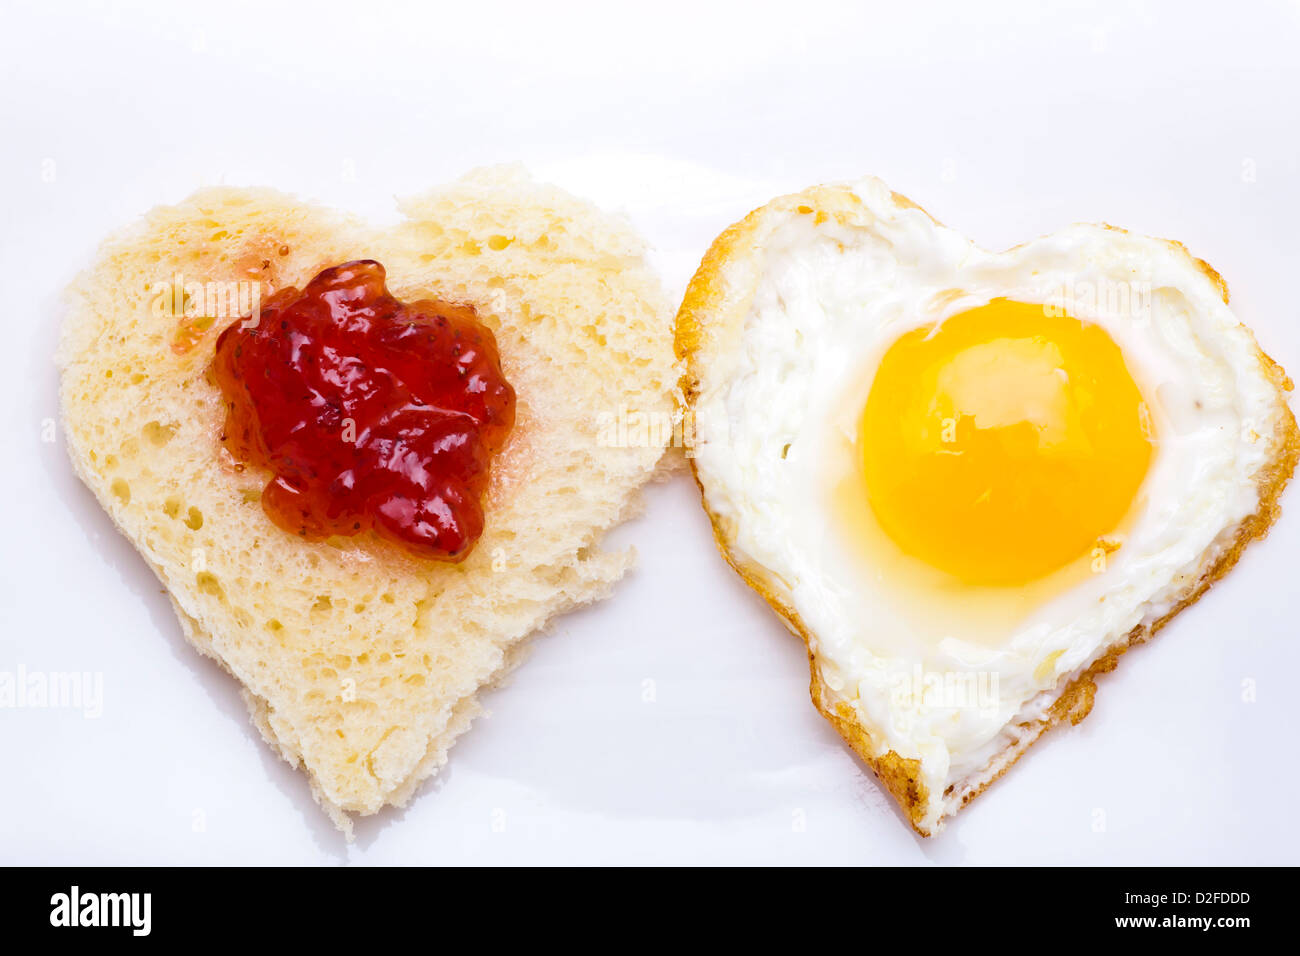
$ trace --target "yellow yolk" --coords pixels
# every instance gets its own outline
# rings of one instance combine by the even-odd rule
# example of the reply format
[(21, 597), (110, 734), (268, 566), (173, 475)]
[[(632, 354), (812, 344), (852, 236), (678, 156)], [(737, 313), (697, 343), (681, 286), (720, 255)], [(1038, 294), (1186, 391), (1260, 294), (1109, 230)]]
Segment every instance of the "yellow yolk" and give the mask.
[(860, 445), (868, 500), (884, 531), (906, 552), (968, 584), (1015, 585), (1038, 579), (1101, 545), (1098, 541), (1117, 527), (1133, 503), (1152, 457), (1152, 437), (1147, 408), (1116, 344), (1102, 328), (1033, 304), (998, 300), (904, 335), (887, 351), (877, 370), (861, 420)]

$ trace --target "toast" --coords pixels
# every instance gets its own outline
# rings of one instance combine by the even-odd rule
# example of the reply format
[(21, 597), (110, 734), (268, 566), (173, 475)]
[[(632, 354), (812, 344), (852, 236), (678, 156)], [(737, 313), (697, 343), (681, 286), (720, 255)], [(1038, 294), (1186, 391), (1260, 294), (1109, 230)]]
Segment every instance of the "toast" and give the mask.
[[(280, 756), (309, 775), (315, 798), (350, 838), (352, 816), (403, 803), (445, 763), (452, 743), (482, 711), (477, 695), (512, 668), (522, 641), (560, 613), (603, 597), (632, 564), (632, 554), (602, 549), (603, 533), (633, 513), (637, 489), (655, 473), (668, 437), (652, 430), (620, 443), (609, 441), (601, 422), (620, 413), (670, 419), (677, 375), (671, 345), (671, 307), (631, 226), (555, 188), (535, 184), (517, 167), (478, 170), (449, 186), (400, 202), (403, 221), (385, 230), (266, 189), (206, 189), (175, 206), (159, 208), (103, 245), (95, 263), (73, 282), (59, 353), (63, 418), (74, 468), (166, 587), (188, 641), (239, 679), (254, 723)], [(217, 336), (235, 314), (213, 316), (213, 289), (237, 300), (251, 283), (263, 299), (279, 288), (302, 286), (323, 268), (363, 257), (383, 262), (394, 296), (471, 305), (496, 337), (505, 374), (519, 395), (515, 427), (493, 464), (484, 503), (486, 529), (471, 554), (459, 565), (423, 560), (372, 535), (307, 542), (277, 528), (258, 504), (267, 474), (233, 460), (220, 444), (224, 399), (206, 375)]]

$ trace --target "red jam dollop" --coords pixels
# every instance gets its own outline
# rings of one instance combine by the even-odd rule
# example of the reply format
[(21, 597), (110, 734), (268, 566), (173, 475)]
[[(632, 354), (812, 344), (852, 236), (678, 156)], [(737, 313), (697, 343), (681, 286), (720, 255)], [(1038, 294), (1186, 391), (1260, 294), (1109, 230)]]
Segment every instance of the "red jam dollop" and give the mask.
[(236, 459), (265, 467), (274, 473), (262, 496), (262, 507), (277, 526), (311, 540), (373, 532), (422, 557), (457, 562), (469, 553), (484, 529), (482, 502), (492, 457), (502, 446), (515, 420), (515, 392), (502, 373), (495, 338), (471, 308), (429, 300), (405, 303), (388, 294), (383, 265), (366, 259), (324, 269), (302, 289), (287, 287), (267, 299), (256, 322), (243, 318), (218, 337), (212, 373), (228, 404), (222, 440)]

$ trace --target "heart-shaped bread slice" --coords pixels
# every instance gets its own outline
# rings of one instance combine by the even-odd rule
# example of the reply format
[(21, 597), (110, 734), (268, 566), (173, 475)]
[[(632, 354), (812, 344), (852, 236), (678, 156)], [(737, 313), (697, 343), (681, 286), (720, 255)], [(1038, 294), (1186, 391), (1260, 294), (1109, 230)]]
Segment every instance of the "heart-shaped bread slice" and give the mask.
[[(239, 678), (256, 726), (287, 761), (308, 771), (318, 802), (350, 834), (349, 816), (401, 804), (446, 761), (448, 749), (481, 710), (475, 696), (510, 670), (522, 640), (558, 613), (604, 596), (630, 565), (631, 554), (601, 550), (602, 533), (629, 515), (637, 490), (656, 470), (672, 427), (611, 433), (609, 420), (670, 424), (677, 376), (671, 345), (671, 306), (645, 258), (645, 245), (627, 223), (509, 167), (477, 171), (452, 185), (400, 203), (404, 221), (383, 230), (267, 190), (205, 189), (175, 207), (160, 208), (104, 245), (94, 265), (74, 282), (60, 352), (64, 417), (74, 468), (166, 586), (189, 641)], [(217, 336), (248, 306), (250, 283), (264, 301), (277, 289), (302, 286), (324, 268), (361, 258), (386, 266), (388, 287), (402, 301), (430, 299), (472, 306), (495, 336), (504, 372), (518, 397), (514, 428), (491, 468), (482, 538), (462, 564), (426, 560), (372, 535), (307, 542), (273, 525), (259, 502), (268, 473), (233, 460), (220, 441), (225, 405), (209, 374)]]
[(809, 647), (812, 701), (896, 798), (914, 829), (926, 836), (996, 779), (1051, 725), (1081, 720), (1091, 709), (1096, 677), (1200, 596), (1278, 516), (1278, 497), (1294, 469), (1300, 442), (1286, 396), (1292, 384), (1227, 307), (1227, 288), (1215, 272), (1175, 243), (1084, 224), (999, 254), (985, 252), (873, 178), (776, 199), (723, 232), (706, 255), (680, 307), (675, 334), (694, 437), (692, 466), (722, 554)]

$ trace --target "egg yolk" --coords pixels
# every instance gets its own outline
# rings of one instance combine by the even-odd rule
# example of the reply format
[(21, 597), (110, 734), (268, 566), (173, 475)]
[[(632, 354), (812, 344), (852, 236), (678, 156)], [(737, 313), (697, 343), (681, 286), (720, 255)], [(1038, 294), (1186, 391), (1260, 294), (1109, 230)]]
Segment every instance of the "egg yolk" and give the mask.
[(1100, 326), (1034, 305), (1001, 299), (903, 335), (885, 354), (874, 377), (861, 421), (860, 442), (867, 496), (880, 525), (902, 550), (971, 585), (1017, 585), (1042, 577), (1102, 545), (1099, 540), (1116, 529), (1134, 502), (1153, 453), (1149, 412), (1116, 344)]

